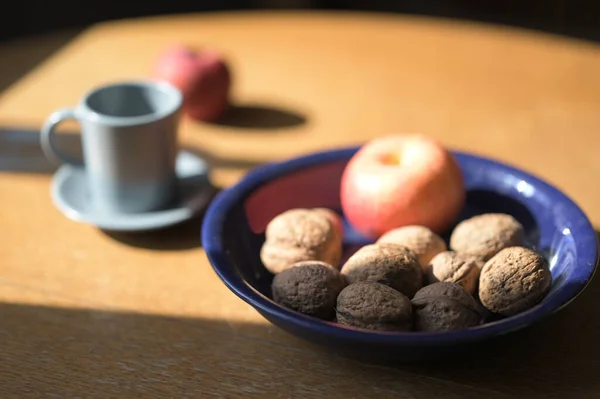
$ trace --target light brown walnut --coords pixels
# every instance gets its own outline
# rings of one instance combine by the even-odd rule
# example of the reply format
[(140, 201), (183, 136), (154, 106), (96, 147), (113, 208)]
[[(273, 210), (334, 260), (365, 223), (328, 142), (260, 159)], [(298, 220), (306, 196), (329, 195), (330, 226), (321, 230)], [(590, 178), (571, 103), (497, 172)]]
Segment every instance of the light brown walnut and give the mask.
[(261, 249), (260, 256), (265, 268), (273, 274), (277, 274), (290, 267), (296, 262), (312, 260), (322, 261), (338, 268), (342, 253), (342, 238), (338, 228), (332, 222), (329, 216), (323, 212), (310, 209), (297, 208), (286, 211), (273, 218), (267, 226), (265, 233), (265, 241)]
[(439, 253), (447, 250), (447, 246), (442, 238), (427, 227), (416, 225), (409, 225), (391, 230), (381, 236), (376, 243), (393, 243), (403, 245), (415, 253), (423, 270), (426, 269), (431, 259)]
[(483, 267), (483, 262), (478, 258), (471, 255), (449, 251), (445, 251), (438, 254), (431, 260), (427, 270), (427, 280), (428, 284), (440, 282), (453, 282), (461, 284), (466, 291), (473, 295), (477, 292), (478, 282), (481, 268)]
[(552, 278), (547, 262), (539, 253), (524, 247), (511, 247), (502, 250), (487, 262), (482, 269), (479, 282), (479, 297), (482, 305), (492, 312), (506, 316), (511, 316), (529, 309), (541, 302), (550, 290)]
[(414, 253), (404, 246), (393, 244), (380, 243), (365, 245), (356, 252), (346, 261), (342, 267), (341, 272), (350, 284), (361, 281), (378, 282), (389, 286), (397, 290), (410, 298), (423, 286), (423, 275), (422, 270)]
[(510, 215), (499, 213), (488, 213), (469, 218), (459, 223), (454, 229), (450, 238), (450, 248), (454, 251), (479, 257), (482, 261), (487, 261), (501, 250), (508, 247), (524, 245), (525, 235), (523, 225)]

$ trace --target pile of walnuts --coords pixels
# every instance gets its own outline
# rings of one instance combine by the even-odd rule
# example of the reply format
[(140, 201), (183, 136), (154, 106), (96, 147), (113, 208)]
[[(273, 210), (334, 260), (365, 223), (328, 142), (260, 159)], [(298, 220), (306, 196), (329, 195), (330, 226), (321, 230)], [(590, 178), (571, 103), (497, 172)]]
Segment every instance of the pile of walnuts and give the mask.
[(460, 222), (453, 230), (448, 244), (430, 229), (422, 226), (405, 226), (387, 232), (374, 243), (363, 246), (342, 263), (343, 227), (338, 215), (331, 210), (320, 208), (309, 209), (299, 208), (281, 213), (270, 222), (265, 233), (266, 239), (261, 249), (261, 258), (264, 265), (274, 276), (272, 284), (272, 296), (274, 301), (294, 311), (347, 326), (384, 331), (448, 331), (473, 327), (484, 323), (489, 315), (511, 316), (529, 309), (542, 301), (549, 291), (552, 279), (547, 262), (540, 254), (524, 246), (525, 236), (523, 226), (510, 215), (497, 213), (482, 214)]

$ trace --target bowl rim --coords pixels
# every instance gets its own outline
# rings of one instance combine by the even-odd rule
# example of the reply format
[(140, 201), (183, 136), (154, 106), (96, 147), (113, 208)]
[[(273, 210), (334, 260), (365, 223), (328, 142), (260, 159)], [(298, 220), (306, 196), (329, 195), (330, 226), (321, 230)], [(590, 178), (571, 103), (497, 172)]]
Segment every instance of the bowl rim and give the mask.
[[(350, 146), (314, 152), (278, 162), (265, 163), (251, 170), (235, 184), (217, 194), (207, 209), (201, 228), (202, 245), (213, 270), (226, 286), (237, 296), (263, 315), (267, 314), (290, 324), (296, 329), (309, 329), (331, 338), (378, 344), (441, 345), (451, 343), (480, 340), (521, 329), (563, 309), (580, 295), (593, 279), (598, 263), (598, 241), (595, 230), (589, 219), (578, 205), (564, 193), (554, 186), (540, 178), (506, 163), (470, 152), (448, 149), (453, 155), (467, 160), (487, 164), (519, 178), (526, 180), (541, 188), (552, 196), (554, 201), (559, 201), (567, 206), (570, 215), (577, 218), (577, 235), (581, 237), (575, 243), (577, 252), (574, 283), (565, 284), (557, 289), (554, 295), (533, 308), (510, 317), (466, 329), (444, 332), (386, 332), (366, 330), (344, 326), (328, 321), (317, 319), (288, 309), (276, 303), (246, 282), (227, 259), (226, 250), (221, 239), (223, 231), (223, 221), (228, 212), (257, 188), (269, 181), (300, 169), (318, 165), (323, 163), (348, 160), (361, 146)], [(583, 245), (582, 241), (594, 243), (592, 245)]]

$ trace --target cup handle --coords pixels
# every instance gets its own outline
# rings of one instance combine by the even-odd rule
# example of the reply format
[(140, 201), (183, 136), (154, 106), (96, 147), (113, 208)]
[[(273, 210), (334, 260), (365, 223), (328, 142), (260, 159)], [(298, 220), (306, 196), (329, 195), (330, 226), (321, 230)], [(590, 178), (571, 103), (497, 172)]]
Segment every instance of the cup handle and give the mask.
[(42, 150), (48, 159), (58, 164), (63, 163), (69, 164), (73, 166), (80, 167), (84, 166), (84, 161), (64, 153), (56, 147), (53, 141), (55, 134), (55, 129), (59, 123), (67, 119), (78, 119), (73, 108), (64, 108), (54, 112), (48, 117), (41, 130), (41, 135), (40, 137)]

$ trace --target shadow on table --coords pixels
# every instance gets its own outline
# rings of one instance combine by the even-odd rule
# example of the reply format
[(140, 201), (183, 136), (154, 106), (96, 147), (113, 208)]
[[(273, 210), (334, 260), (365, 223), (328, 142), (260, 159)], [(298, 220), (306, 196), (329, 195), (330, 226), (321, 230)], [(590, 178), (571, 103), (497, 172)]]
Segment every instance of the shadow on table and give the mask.
[(3, 91), (12, 84), (20, 79), (50, 56), (59, 50), (77, 36), (81, 32), (81, 28), (70, 28), (66, 30), (56, 31), (49, 34), (45, 32), (31, 36), (20, 37), (9, 41), (2, 41), (0, 48), (0, 92)]
[[(40, 131), (33, 129), (23, 129), (15, 127), (2, 127), (0, 130), (0, 173), (27, 173), (52, 174), (57, 170), (58, 166), (48, 160), (45, 156), (40, 145)], [(63, 151), (76, 157), (81, 157), (81, 144), (79, 135), (70, 133), (59, 134), (56, 140), (59, 146)]]
[[(4, 127), (0, 129), (0, 173), (26, 173), (53, 174), (59, 167), (47, 159), (42, 151), (40, 144), (40, 134), (39, 130)], [(240, 159), (221, 156), (212, 153), (208, 150), (196, 147), (185, 146), (181, 148), (192, 152), (205, 159), (212, 167), (227, 168), (249, 168), (260, 165), (262, 161)], [(61, 132), (56, 137), (56, 145), (64, 152), (78, 158), (82, 157), (81, 141), (79, 133), (69, 132)]]
[(109, 238), (126, 245), (134, 247), (159, 251), (180, 251), (193, 249), (201, 247), (201, 237), (200, 233), (202, 222), (202, 218), (195, 218), (172, 228), (150, 232), (131, 233), (102, 230), (100, 231)]
[(600, 390), (598, 375), (600, 318), (594, 316), (600, 297), (600, 282), (597, 278), (572, 305), (539, 325), (480, 347), (471, 355), (434, 363), (387, 366), (366, 364), (340, 357), (308, 344), (268, 324), (151, 315), (89, 309), (73, 309), (0, 303), (2, 358), (0, 362), (1, 390), (6, 398), (27, 398), (42, 394), (49, 397), (126, 398), (142, 395), (147, 398), (182, 397), (264, 397), (266, 391), (275, 396), (311, 398), (352, 396), (371, 397), (517, 398), (594, 397)]
[[(176, 251), (189, 250), (202, 247), (201, 228), (206, 208), (209, 204), (211, 200), (208, 200), (206, 205), (200, 214), (195, 218), (174, 226), (154, 231), (138, 232), (127, 232), (100, 230), (105, 236), (126, 245), (134, 247), (159, 251)], [(213, 197), (219, 192), (215, 189), (210, 195)]]
[(197, 147), (191, 147), (187, 146), (185, 149), (204, 159), (213, 168), (239, 168), (250, 169), (270, 161), (269, 159), (257, 160), (253, 160), (230, 157), (223, 157), (208, 150)]
[(600, 338), (600, 324), (594, 316), (600, 296), (600, 286), (596, 280), (584, 294), (567, 308), (555, 315), (533, 326), (506, 336), (474, 345), (461, 356), (451, 359), (440, 360), (434, 364), (400, 365), (398, 369), (410, 370), (416, 373), (449, 380), (462, 385), (484, 387), (495, 392), (510, 393), (510, 397), (542, 398), (561, 397), (576, 397), (587, 398), (592, 397), (591, 392), (599, 392), (598, 367), (600, 360), (600, 347), (596, 344)]
[[(597, 313), (597, 305), (600, 301), (600, 281), (596, 277), (589, 284), (585, 291), (568, 306), (556, 314), (537, 324), (506, 336), (475, 345), (470, 352), (459, 358), (447, 359), (438, 362), (434, 365), (412, 365), (409, 370), (437, 378), (449, 379), (460, 384), (480, 386), (503, 393), (509, 386), (524, 397), (532, 398), (569, 397), (596, 398), (600, 388), (598, 377), (598, 366), (600, 362), (600, 347), (597, 343), (600, 338), (600, 322)], [(600, 240), (600, 231), (596, 230), (596, 236)], [(397, 366), (402, 369), (407, 366)]]
[(214, 122), (214, 124), (224, 126), (247, 129), (260, 129), (271, 130), (287, 128), (298, 126), (305, 124), (307, 119), (305, 116), (296, 111), (268, 105), (256, 104), (234, 104), (219, 121)]
[[(129, 232), (101, 230), (106, 236), (127, 245), (145, 249), (174, 251), (175, 250), (187, 250), (201, 247), (201, 228), (204, 216), (207, 209), (214, 198), (219, 193), (220, 189), (211, 183), (209, 178), (205, 175), (190, 177), (186, 179), (191, 179), (188, 190), (194, 190), (187, 194), (183, 194), (186, 199), (193, 194), (193, 204), (189, 205), (197, 211), (197, 216), (192, 219), (176, 225), (157, 230), (136, 232)], [(198, 187), (202, 187), (203, 192), (197, 193)]]

